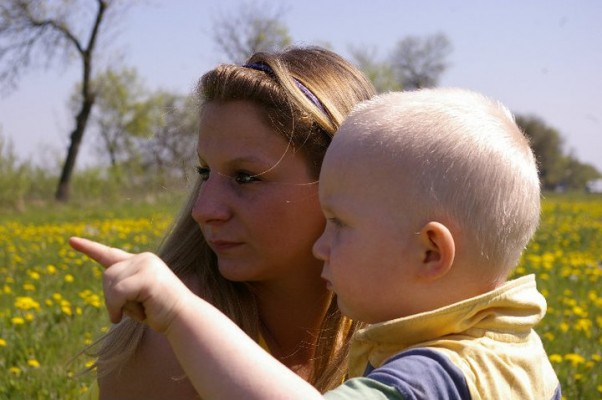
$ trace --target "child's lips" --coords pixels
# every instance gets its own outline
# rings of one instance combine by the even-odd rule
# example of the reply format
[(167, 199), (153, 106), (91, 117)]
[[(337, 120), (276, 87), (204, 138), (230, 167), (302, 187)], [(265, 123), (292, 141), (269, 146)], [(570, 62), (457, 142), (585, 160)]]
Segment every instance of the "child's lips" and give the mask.
[(325, 281), (326, 285), (326, 288), (331, 291), (333, 290), (332, 284), (329, 279), (328, 280), (325, 276), (321, 276), (321, 278)]

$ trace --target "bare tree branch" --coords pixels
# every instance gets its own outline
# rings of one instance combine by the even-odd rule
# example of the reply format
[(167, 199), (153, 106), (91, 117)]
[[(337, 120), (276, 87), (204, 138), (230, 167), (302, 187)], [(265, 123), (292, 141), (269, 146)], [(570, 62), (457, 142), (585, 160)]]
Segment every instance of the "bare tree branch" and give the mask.
[(290, 44), (291, 40), (286, 25), (281, 21), (285, 11), (283, 7), (257, 3), (244, 3), (237, 14), (223, 15), (213, 21), (213, 38), (218, 47), (227, 57), (230, 62), (241, 63), (254, 53), (260, 51), (278, 50)]
[(4, 0), (0, 6), (0, 82), (7, 88), (15, 88), (19, 77), (30, 68), (32, 62), (44, 59), (48, 66), (54, 59), (58, 51), (62, 52), (65, 60), (69, 59), (68, 55), (74, 51), (81, 61), (82, 77), (79, 111), (75, 117), (75, 125), (70, 135), (70, 143), (55, 197), (59, 200), (66, 201), (69, 196), (70, 179), (74, 168), (79, 149), (95, 99), (95, 95), (91, 83), (93, 68), (94, 52), (107, 11), (117, 0), (96, 0), (92, 3), (81, 0), (56, 0), (51, 2), (43, 0)]
[(448, 65), (445, 58), (452, 52), (451, 44), (448, 39), (444, 34), (439, 33), (434, 35), (423, 38), (413, 36), (409, 36), (398, 42), (391, 58), (391, 63), (394, 70), (404, 89), (416, 89), (426, 87), (432, 87), (437, 85), (440, 75), (447, 69)]

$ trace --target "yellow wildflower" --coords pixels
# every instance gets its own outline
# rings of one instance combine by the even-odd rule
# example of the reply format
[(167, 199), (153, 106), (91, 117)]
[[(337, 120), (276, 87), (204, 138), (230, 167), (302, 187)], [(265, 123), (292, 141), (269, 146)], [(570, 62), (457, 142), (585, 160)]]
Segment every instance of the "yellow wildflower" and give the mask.
[(572, 364), (573, 367), (577, 367), (578, 365), (583, 363), (586, 361), (584, 357), (579, 354), (575, 353), (568, 353), (570, 354), (565, 354), (564, 359)]
[(40, 367), (40, 363), (35, 359), (29, 359), (27, 362), (27, 364), (31, 367), (35, 368), (39, 368)]
[(24, 296), (20, 296), (15, 299), (15, 306), (17, 309), (26, 310), (40, 310), (40, 304), (36, 301), (33, 298)]
[(23, 285), (23, 289), (26, 291), (36, 291), (36, 286), (30, 283), (24, 283)]
[(550, 362), (554, 363), (558, 363), (562, 362), (563, 359), (561, 355), (557, 354), (551, 354), (549, 357)]
[(39, 280), (40, 278), (40, 274), (38, 272), (34, 271), (27, 271), (27, 273), (31, 279), (35, 280)]

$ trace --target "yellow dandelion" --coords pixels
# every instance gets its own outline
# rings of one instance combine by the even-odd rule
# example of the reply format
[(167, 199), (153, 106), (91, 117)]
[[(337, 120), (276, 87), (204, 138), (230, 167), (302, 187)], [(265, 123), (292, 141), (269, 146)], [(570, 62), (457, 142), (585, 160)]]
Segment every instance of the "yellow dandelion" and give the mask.
[(35, 359), (29, 359), (27, 362), (28, 365), (33, 368), (38, 368), (40, 367), (40, 363)]
[(17, 367), (10, 367), (9, 369), (9, 373), (13, 375), (19, 376), (21, 373), (21, 369)]
[(61, 310), (65, 315), (72, 316), (72, 310), (70, 306), (71, 305), (61, 305)]
[(22, 317), (13, 317), (11, 320), (12, 324), (15, 325), (22, 325), (26, 322), (25, 321)]
[(563, 359), (563, 358), (561, 355), (557, 354), (551, 354), (549, 357), (550, 362), (555, 363), (561, 363)]
[(578, 320), (577, 320), (575, 324), (575, 330), (583, 332), (587, 338), (591, 338), (592, 321), (588, 319), (583, 318)]
[(593, 354), (591, 358), (592, 358), (592, 360), (597, 362), (601, 361), (602, 357), (600, 354)]
[(30, 283), (24, 283), (23, 285), (23, 289), (26, 291), (36, 291), (36, 286)]
[(583, 317), (587, 316), (587, 311), (582, 308), (583, 307), (578, 306), (574, 306), (572, 310), (573, 314), (577, 315), (578, 316)]
[(40, 274), (38, 272), (34, 271), (27, 271), (27, 273), (31, 279), (35, 280), (39, 280), (40, 278)]
[(69, 274), (67, 274), (66, 276), (65, 274), (64, 281), (68, 283), (72, 283), (74, 280), (74, 279), (73, 275)]
[(5, 339), (0, 338), (0, 347), (6, 347), (7, 345), (7, 343)]
[(563, 332), (565, 333), (569, 330), (570, 326), (565, 322), (561, 322), (559, 325), (559, 329)]
[(40, 305), (37, 301), (30, 297), (22, 296), (20, 296), (15, 299), (15, 303), (14, 304), (17, 309), (24, 310), (40, 310)]
[(56, 274), (57, 270), (57, 269), (54, 265), (50, 264), (46, 266), (46, 272), (51, 275)]
[(573, 367), (576, 367), (586, 361), (584, 357), (579, 354), (575, 353), (567, 353), (569, 354), (565, 354), (564, 359), (572, 364)]

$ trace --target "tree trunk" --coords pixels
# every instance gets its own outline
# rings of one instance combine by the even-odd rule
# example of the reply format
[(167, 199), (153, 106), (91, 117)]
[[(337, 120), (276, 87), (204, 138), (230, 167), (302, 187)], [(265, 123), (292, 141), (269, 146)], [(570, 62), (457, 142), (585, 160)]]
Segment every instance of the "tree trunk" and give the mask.
[(89, 95), (84, 101), (81, 109), (76, 118), (76, 126), (74, 130), (70, 135), (71, 141), (68, 149), (68, 153), (64, 164), (55, 196), (57, 201), (66, 202), (69, 200), (70, 194), (70, 182), (75, 163), (83, 136), (92, 107), (94, 103), (94, 97)]
[(76, 125), (70, 137), (71, 141), (56, 191), (55, 200), (62, 202), (68, 202), (70, 194), (70, 182), (81, 142), (84, 134), (90, 113), (95, 101), (95, 96), (93, 91), (90, 86), (92, 71), (92, 56), (98, 33), (107, 5), (106, 0), (97, 0), (99, 6), (94, 25), (86, 48), (82, 47), (78, 40), (73, 37), (70, 33), (66, 33), (68, 38), (73, 42), (82, 58), (83, 68), (82, 91), (82, 106), (76, 118)]

